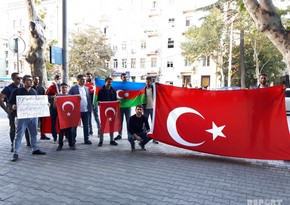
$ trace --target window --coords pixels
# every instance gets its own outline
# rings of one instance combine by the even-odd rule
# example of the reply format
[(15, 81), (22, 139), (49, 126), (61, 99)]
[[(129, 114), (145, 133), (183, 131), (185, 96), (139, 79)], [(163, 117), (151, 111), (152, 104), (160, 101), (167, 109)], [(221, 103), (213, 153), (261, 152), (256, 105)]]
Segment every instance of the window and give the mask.
[(127, 59), (122, 59), (122, 68), (127, 68)]
[(124, 41), (122, 43), (122, 50), (127, 50), (127, 43), (128, 42)]
[(167, 62), (167, 68), (172, 68), (173, 66), (173, 62), (174, 61), (170, 60), (168, 61)]
[(210, 56), (205, 56), (207, 57), (203, 57), (202, 62), (203, 60), (203, 66), (210, 66)]
[(156, 8), (157, 6), (157, 1), (153, 1), (152, 4), (152, 8)]
[(192, 63), (188, 60), (185, 60), (184, 62), (184, 66), (191, 66)]
[(140, 68), (145, 68), (146, 59), (145, 58), (141, 58), (140, 61)]
[(151, 58), (151, 67), (157, 67), (157, 58)]
[(131, 68), (136, 68), (136, 58), (131, 58)]
[(173, 40), (170, 38), (168, 38), (168, 48), (174, 48), (174, 40)]
[(186, 17), (186, 26), (190, 26), (191, 25), (192, 17), (190, 16), (191, 17)]
[(118, 49), (117, 45), (113, 45), (113, 49), (112, 47), (113, 51), (117, 51)]
[(118, 59), (113, 59), (113, 68), (118, 68)]
[(142, 50), (146, 49), (146, 41), (142, 40), (141, 43), (141, 48)]
[(168, 22), (169, 24), (169, 26), (174, 27), (175, 21), (175, 19), (173, 18), (169, 18)]

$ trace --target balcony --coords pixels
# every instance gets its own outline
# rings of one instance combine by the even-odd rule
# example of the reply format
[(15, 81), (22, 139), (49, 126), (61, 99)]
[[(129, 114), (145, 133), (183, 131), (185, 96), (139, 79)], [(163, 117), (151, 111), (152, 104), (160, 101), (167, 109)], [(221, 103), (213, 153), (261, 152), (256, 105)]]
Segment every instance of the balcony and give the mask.
[(157, 50), (152, 50), (147, 52), (147, 56), (157, 56), (159, 53), (159, 49), (155, 49)]

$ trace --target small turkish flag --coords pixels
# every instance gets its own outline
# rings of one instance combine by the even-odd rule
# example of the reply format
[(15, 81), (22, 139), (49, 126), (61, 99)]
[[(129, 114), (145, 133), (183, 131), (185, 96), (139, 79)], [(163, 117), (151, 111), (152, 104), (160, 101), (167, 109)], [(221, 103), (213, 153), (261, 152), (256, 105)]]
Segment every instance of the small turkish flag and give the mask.
[(79, 125), (80, 119), (80, 96), (78, 95), (67, 95), (65, 96), (57, 96), (56, 99), (56, 105), (59, 119), (60, 129), (63, 129), (71, 127), (76, 127)]
[(121, 130), (120, 115), (120, 102), (118, 101), (99, 101), (98, 103), (100, 110), (100, 114), (101, 130), (103, 134), (108, 133), (116, 132)]
[(247, 158), (282, 160), (290, 160), (290, 137), (287, 123), (285, 107), (285, 98), (284, 91), (281, 86), (275, 86), (267, 88), (245, 90), (223, 91), (213, 91), (183, 88), (165, 85), (156, 83), (156, 107), (153, 121), (152, 138), (170, 145), (192, 150), (213, 154), (236, 157)]

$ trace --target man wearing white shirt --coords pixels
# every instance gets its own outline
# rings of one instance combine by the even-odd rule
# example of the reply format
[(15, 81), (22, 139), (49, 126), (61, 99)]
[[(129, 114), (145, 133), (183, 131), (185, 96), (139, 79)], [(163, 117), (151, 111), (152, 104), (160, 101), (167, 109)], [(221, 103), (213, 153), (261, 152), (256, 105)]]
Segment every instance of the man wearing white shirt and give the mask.
[[(80, 95), (81, 98), (80, 105), (81, 118), (83, 126), (84, 139), (84, 143), (89, 145), (93, 143), (89, 140), (89, 112), (91, 112), (91, 101), (89, 91), (87, 87), (83, 85), (85, 84), (85, 76), (83, 75), (78, 75), (77, 78), (78, 83), (75, 85), (71, 87), (68, 94), (73, 95)], [(76, 138), (77, 132), (77, 127), (73, 127), (72, 132), (73, 138), (74, 143)]]

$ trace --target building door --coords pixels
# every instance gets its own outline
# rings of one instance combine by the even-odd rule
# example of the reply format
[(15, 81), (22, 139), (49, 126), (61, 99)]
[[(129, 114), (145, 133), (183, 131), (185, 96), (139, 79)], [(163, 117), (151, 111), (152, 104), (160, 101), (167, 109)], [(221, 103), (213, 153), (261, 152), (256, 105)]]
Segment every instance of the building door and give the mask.
[(182, 87), (192, 87), (191, 82), (191, 76), (189, 75), (183, 75), (183, 78)]
[(201, 76), (201, 86), (204, 88), (208, 88), (206, 87), (210, 86), (210, 76)]

